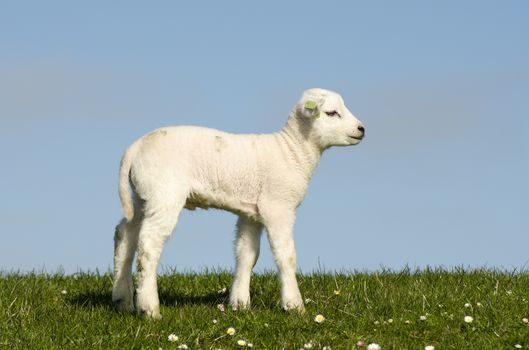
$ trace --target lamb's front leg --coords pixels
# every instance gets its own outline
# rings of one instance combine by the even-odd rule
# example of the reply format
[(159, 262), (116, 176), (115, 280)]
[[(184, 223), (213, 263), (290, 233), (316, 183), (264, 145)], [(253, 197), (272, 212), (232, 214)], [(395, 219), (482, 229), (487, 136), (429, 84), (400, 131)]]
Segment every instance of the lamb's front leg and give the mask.
[(241, 216), (237, 223), (237, 228), (235, 244), (236, 270), (230, 296), (230, 304), (233, 309), (246, 308), (250, 307), (250, 280), (252, 270), (259, 256), (260, 244), (260, 239), (262, 231), (262, 224), (248, 218)]
[(264, 215), (264, 221), (268, 234), (269, 243), (278, 268), (281, 287), (281, 291), (282, 307), (286, 310), (295, 309), (301, 312), (305, 310), (296, 277), (296, 254), (293, 236), (293, 229), (295, 218), (295, 211), (286, 209), (276, 206)]

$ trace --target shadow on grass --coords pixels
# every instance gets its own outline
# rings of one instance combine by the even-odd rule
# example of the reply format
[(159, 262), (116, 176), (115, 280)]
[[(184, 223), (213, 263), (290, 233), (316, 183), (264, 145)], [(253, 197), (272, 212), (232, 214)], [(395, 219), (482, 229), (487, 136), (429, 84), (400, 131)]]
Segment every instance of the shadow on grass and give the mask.
[[(212, 293), (204, 295), (184, 295), (161, 291), (159, 296), (161, 305), (170, 307), (177, 306), (202, 305), (215, 307), (216, 305), (227, 302), (227, 295), (220, 295), (216, 293)], [(114, 309), (111, 292), (105, 292), (90, 291), (88, 292), (78, 294), (67, 299), (67, 302), (77, 307), (86, 308), (97, 308)]]
[(224, 295), (220, 295), (217, 293), (211, 293), (203, 295), (185, 295), (166, 292), (161, 291), (160, 294), (160, 304), (166, 306), (172, 306), (179, 305), (181, 306), (196, 305), (215, 306), (222, 303), (226, 303), (228, 294)]
[(100, 308), (113, 309), (114, 307), (112, 300), (111, 293), (109, 292), (90, 291), (82, 293), (72, 296), (66, 299), (69, 303), (77, 307), (86, 308)]

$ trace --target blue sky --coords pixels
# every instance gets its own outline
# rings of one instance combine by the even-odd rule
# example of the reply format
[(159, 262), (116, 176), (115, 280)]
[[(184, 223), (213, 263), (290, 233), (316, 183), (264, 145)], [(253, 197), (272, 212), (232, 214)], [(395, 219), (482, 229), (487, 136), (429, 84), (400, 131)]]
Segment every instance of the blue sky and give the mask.
[[(120, 157), (127, 145), (149, 130), (166, 125), (194, 124), (240, 133), (278, 131), (283, 125), (290, 109), (305, 88), (320, 87), (341, 92), (350, 110), (366, 125), (367, 137), (360, 146), (326, 151), (297, 215), (296, 234), (299, 268), (306, 273), (315, 269), (340, 270), (440, 266), (526, 268), (529, 261), (529, 37), (529, 4), (523, 1), (279, 2), (149, 2), (56, 2), (5, 1), (0, 4), (0, 146), (2, 197), (0, 204), (0, 270), (22, 270), (108, 270), (112, 266), (113, 230), (121, 215), (117, 191), (117, 174)], [(162, 256), (162, 265), (184, 271), (210, 267), (233, 268), (234, 215), (211, 210), (184, 213)], [(275, 268), (264, 236), (258, 270)]]

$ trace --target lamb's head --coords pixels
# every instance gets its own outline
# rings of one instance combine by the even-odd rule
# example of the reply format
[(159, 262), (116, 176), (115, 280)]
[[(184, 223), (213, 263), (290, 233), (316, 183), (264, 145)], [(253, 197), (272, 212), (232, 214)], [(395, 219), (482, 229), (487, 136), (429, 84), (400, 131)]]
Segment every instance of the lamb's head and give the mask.
[(346, 146), (355, 145), (361, 142), (365, 134), (364, 128), (361, 122), (347, 109), (341, 96), (334, 92), (322, 89), (310, 89), (305, 91), (291, 114), (289, 122), (295, 121), (305, 137), (315, 142), (323, 149), (333, 146)]

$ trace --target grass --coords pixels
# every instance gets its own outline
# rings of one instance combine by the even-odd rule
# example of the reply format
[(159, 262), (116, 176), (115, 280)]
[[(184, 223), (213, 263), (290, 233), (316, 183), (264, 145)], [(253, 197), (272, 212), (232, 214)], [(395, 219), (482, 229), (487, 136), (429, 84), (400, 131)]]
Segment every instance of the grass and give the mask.
[[(252, 280), (252, 309), (248, 311), (231, 311), (226, 305), (227, 293), (218, 292), (231, 284), (232, 277), (227, 273), (171, 273), (158, 278), (163, 320), (155, 322), (143, 319), (135, 315), (115, 313), (111, 301), (111, 274), (81, 273), (71, 276), (59, 274), (28, 274), (0, 273), (0, 349), (175, 349), (183, 343), (191, 349), (226, 349), (241, 348), (236, 341), (242, 339), (254, 344), (254, 349), (299, 349), (311, 342), (313, 350), (329, 346), (333, 349), (356, 349), (358, 341), (378, 343), (384, 349), (423, 349), (427, 344), (439, 349), (515, 349), (516, 343), (529, 349), (529, 326), (522, 321), (529, 311), (529, 273), (482, 270), (435, 270), (411, 271), (407, 269), (400, 272), (334, 274), (320, 273), (298, 276), (303, 297), (312, 300), (306, 304), (307, 312), (303, 315), (283, 312), (279, 305), (279, 285), (275, 274), (256, 275)], [(180, 338), (177, 342), (170, 343), (167, 338), (172, 332)], [(314, 321), (316, 314), (321, 314), (326, 318), (321, 324)], [(228, 327), (235, 327), (236, 333), (232, 337), (226, 334)], [(466, 315), (474, 317), (472, 323), (463, 322)], [(227, 309), (221, 313), (217, 304), (225, 304)]]

